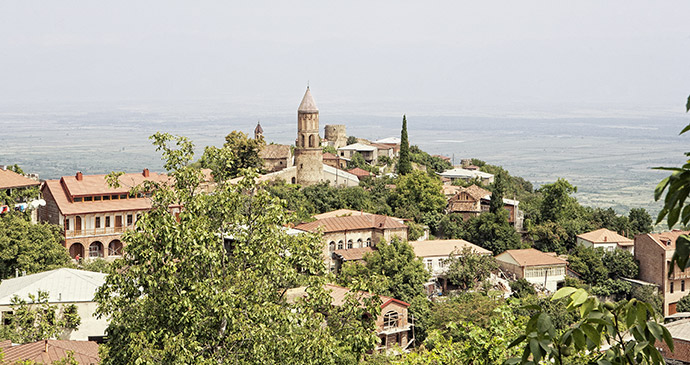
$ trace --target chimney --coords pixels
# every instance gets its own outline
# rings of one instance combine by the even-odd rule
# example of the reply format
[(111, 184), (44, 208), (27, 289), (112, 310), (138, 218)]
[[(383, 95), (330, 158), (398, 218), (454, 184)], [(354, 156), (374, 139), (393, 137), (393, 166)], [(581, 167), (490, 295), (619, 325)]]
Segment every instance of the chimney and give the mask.
[(75, 176), (77, 181), (82, 181), (83, 179), (83, 175), (81, 171), (78, 171)]
[(146, 167), (143, 171), (143, 176), (148, 178), (150, 174), (149, 171), (148, 167), (147, 169)]
[(607, 242), (607, 236), (604, 236), (604, 242)]

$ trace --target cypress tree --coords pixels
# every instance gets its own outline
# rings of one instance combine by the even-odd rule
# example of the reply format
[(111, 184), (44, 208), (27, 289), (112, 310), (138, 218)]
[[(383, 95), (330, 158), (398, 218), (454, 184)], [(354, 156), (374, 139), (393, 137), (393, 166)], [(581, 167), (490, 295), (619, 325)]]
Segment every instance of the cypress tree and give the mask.
[(398, 171), (399, 175), (404, 175), (410, 173), (412, 169), (409, 152), (409, 144), (407, 130), (407, 126), (406, 117), (404, 114), (403, 118), (401, 136), (401, 141), (399, 154)]
[(500, 211), (504, 208), (503, 198), (506, 188), (506, 183), (505, 177), (502, 172), (495, 175), (495, 180), (493, 186), (491, 199), (490, 204), (490, 212), (495, 214)]

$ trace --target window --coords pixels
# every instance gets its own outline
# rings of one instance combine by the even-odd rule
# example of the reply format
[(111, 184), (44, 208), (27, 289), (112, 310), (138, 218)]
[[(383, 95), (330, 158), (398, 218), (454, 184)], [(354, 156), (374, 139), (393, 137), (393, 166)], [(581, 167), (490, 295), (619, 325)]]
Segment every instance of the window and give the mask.
[(75, 197), (74, 200), (74, 202), (82, 202), (83, 199), (80, 197)]
[(119, 195), (111, 195), (111, 199), (113, 200), (117, 200), (119, 199)]
[(426, 261), (428, 270), (432, 270), (433, 264), (433, 260), (431, 259), (427, 259)]
[(94, 196), (94, 201), (101, 201), (102, 197), (100, 196)]
[(670, 282), (670, 293), (674, 293), (674, 283), (672, 282)]
[(347, 248), (350, 249), (354, 248), (353, 247), (353, 242), (352, 240), (348, 240), (347, 244)]
[(363, 247), (363, 242), (361, 238), (357, 240), (357, 248), (359, 248)]
[(439, 259), (439, 265), (437, 265), (441, 268), (443, 268), (445, 263), (445, 259)]
[(110, 218), (111, 217), (107, 216), (105, 218), (105, 227), (108, 228), (111, 226), (110, 223)]
[(343, 249), (343, 242), (341, 239), (338, 243), (337, 248), (338, 250)]
[(384, 316), (384, 329), (386, 329), (398, 327), (398, 323), (399, 317), (398, 313), (394, 311), (388, 311)]
[(127, 194), (121, 194), (120, 196), (119, 194), (119, 199), (127, 199)]
[(329, 244), (329, 251), (332, 252), (335, 250), (336, 245), (335, 241), (331, 241)]
[(85, 197), (84, 196), (84, 201), (87, 202), (93, 201), (93, 197), (89, 196)]
[(70, 222), (69, 218), (65, 217), (64, 221), (65, 231), (69, 231), (70, 229)]
[(366, 243), (366, 247), (371, 247), (371, 238), (367, 238)]
[(95, 217), (95, 228), (101, 228), (101, 217)]
[(111, 200), (109, 199), (111, 198), (110, 195), (106, 195), (101, 198), (105, 201)]
[(130, 226), (133, 224), (133, 216), (132, 214), (128, 214), (127, 217), (127, 225)]
[(685, 280), (682, 280), (681, 283), (681, 292), (684, 292), (685, 290)]

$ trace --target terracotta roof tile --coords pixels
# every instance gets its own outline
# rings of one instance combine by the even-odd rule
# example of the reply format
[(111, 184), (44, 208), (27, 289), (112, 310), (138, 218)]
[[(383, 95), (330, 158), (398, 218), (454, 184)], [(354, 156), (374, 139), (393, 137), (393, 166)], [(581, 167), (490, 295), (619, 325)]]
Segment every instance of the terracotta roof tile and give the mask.
[(690, 231), (673, 230), (669, 232), (655, 233), (651, 233), (647, 235), (653, 238), (656, 242), (667, 250), (675, 250), (676, 246), (676, 241), (679, 236), (686, 234), (690, 234)]
[(259, 154), (262, 159), (278, 159), (289, 158), (291, 155), (291, 150), (289, 145), (275, 144), (268, 144), (263, 147)]
[(357, 167), (347, 171), (348, 172), (358, 177), (358, 178), (367, 177), (371, 176), (372, 174), (370, 172), (363, 169)]
[(328, 218), (346, 216), (367, 215), (367, 216), (375, 214), (362, 211), (358, 211), (349, 209), (340, 209), (332, 211), (315, 215), (313, 217), (318, 220)]
[[(72, 203), (65, 189), (59, 180), (47, 180), (43, 189), (48, 189), (53, 197), (60, 211), (64, 215), (110, 212), (119, 211), (127, 211), (146, 210), (151, 209), (151, 203), (149, 198), (136, 198), (102, 201), (82, 202)], [(120, 192), (123, 194), (127, 194), (127, 192)]]
[(13, 363), (22, 360), (30, 360), (35, 362), (48, 364), (67, 357), (67, 351), (72, 351), (77, 362), (81, 364), (98, 364), (100, 360), (98, 354), (98, 346), (97, 342), (87, 341), (49, 340), (39, 341), (10, 347), (3, 350), (4, 354), (4, 361), (8, 363)]
[(418, 241), (410, 242), (414, 250), (417, 257), (444, 256), (446, 257), (455, 251), (460, 252), (466, 247), (471, 248), (476, 253), (486, 255), (492, 255), (491, 251), (461, 239), (456, 239), (454, 240), (436, 240)]
[[(347, 294), (351, 291), (350, 289), (333, 284), (325, 284), (324, 287), (330, 294), (332, 298), (332, 304), (336, 306), (341, 306), (346, 302)], [(297, 297), (302, 297), (306, 295), (305, 291), (306, 287), (299, 287), (297, 288), (289, 289), (286, 295), (288, 301), (294, 301)], [(409, 307), (410, 304), (400, 300), (388, 296), (378, 295), (382, 302), (381, 307), (382, 308), (392, 302), (395, 302), (403, 305)], [(365, 297), (370, 297), (374, 294), (368, 292), (360, 291), (361, 294)]]
[(10, 170), (6, 170), (0, 169), (0, 189), (18, 188), (21, 187), (37, 186), (40, 185), (40, 182), (33, 180), (22, 175), (16, 173)]
[(566, 261), (555, 256), (532, 248), (527, 249), (513, 250), (508, 250), (495, 257), (500, 261), (500, 257), (506, 254), (510, 256), (521, 266), (536, 266), (559, 265), (566, 265)]
[(321, 219), (313, 222), (305, 223), (299, 225), (294, 228), (314, 232), (321, 228), (324, 233), (350, 230), (369, 229), (383, 229), (406, 228), (408, 227), (399, 221), (387, 216), (373, 215), (346, 216)]
[(119, 177), (120, 187), (115, 188), (109, 186), (105, 174), (91, 175), (82, 175), (82, 180), (77, 180), (77, 176), (63, 176), (60, 180), (69, 195), (74, 196), (79, 196), (105, 194), (128, 193), (130, 189), (148, 180), (162, 183), (166, 183), (170, 180), (167, 175), (153, 172), (148, 172), (149, 176), (145, 178), (144, 173), (126, 173)]
[(373, 252), (373, 249), (370, 247), (361, 247), (363, 248), (342, 249), (333, 251), (336, 255), (340, 256), (343, 261), (362, 260), (367, 253)]
[(597, 230), (578, 235), (576, 236), (593, 243), (616, 243), (621, 246), (633, 246), (633, 240), (623, 236), (615, 232), (605, 228), (602, 228)]

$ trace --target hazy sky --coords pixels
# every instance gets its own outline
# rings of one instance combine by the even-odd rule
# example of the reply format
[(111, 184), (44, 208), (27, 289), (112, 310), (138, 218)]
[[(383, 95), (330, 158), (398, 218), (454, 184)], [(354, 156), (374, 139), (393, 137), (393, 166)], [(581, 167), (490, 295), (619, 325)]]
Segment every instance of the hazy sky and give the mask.
[(222, 101), (295, 109), (308, 80), (319, 104), (331, 104), (354, 113), (375, 110), (377, 105), (393, 105), (401, 110), (443, 108), (452, 112), (493, 107), (521, 110), (542, 107), (584, 108), (589, 105), (616, 105), (622, 108), (652, 107), (680, 109), (690, 91), (690, 1), (475, 1), (471, 2), (447, 1), (241, 1), (0, 1), (0, 105), (44, 103), (102, 103), (133, 102)]

